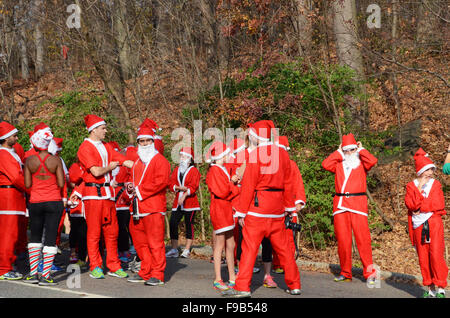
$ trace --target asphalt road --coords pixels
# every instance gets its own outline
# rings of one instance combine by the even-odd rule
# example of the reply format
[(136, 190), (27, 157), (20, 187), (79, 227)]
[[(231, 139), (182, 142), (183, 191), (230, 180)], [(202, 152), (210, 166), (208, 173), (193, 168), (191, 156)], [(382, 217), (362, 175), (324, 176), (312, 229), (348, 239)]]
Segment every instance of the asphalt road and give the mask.
[[(172, 259), (167, 259), (166, 282), (165, 286), (147, 286), (142, 283), (131, 283), (123, 279), (105, 275), (106, 279), (98, 280), (90, 278), (87, 269), (82, 270), (78, 276), (73, 272), (60, 271), (53, 276), (59, 285), (52, 287), (43, 287), (36, 285), (31, 285), (18, 281), (0, 281), (0, 297), (14, 299), (19, 298), (105, 298), (179, 298), (183, 299), (208, 298), (214, 299), (223, 298), (212, 286), (214, 275), (213, 265), (206, 260), (198, 259)], [(272, 274), (279, 288), (266, 288), (262, 286), (263, 276), (262, 271), (253, 276), (251, 288), (252, 294), (252, 299), (286, 298), (290, 299), (307, 298), (411, 298), (420, 297), (424, 291), (420, 286), (381, 280), (378, 288), (368, 288), (366, 284), (362, 279), (354, 278), (352, 282), (344, 283), (334, 283), (332, 274), (301, 271), (302, 295), (298, 296), (290, 296), (285, 292), (286, 286), (283, 274)], [(227, 277), (225, 264), (222, 267), (223, 275), (225, 282)]]

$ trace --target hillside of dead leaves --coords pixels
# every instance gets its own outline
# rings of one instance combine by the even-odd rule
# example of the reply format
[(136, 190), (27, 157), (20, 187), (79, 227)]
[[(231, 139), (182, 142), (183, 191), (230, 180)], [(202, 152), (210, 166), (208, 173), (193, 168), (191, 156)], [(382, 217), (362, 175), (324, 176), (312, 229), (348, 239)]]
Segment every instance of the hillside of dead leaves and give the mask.
[[(374, 263), (383, 270), (420, 276), (417, 254), (411, 244), (407, 231), (407, 211), (403, 202), (406, 184), (415, 177), (414, 165), (411, 155), (409, 160), (403, 161), (397, 160), (388, 164), (380, 164), (371, 171), (378, 180), (378, 186), (372, 193), (375, 202), (384, 215), (394, 222), (394, 228), (390, 230), (377, 230), (372, 232)], [(438, 167), (436, 176), (447, 190), (450, 183), (450, 178), (441, 172), (446, 150), (450, 142), (449, 129), (450, 110), (448, 95), (449, 89), (442, 80), (428, 73), (410, 71), (406, 71), (398, 75), (399, 97), (401, 104), (401, 123), (405, 124), (418, 119), (422, 120), (420, 144), (428, 153)], [(168, 140), (173, 129), (182, 125), (182, 108), (192, 104), (192, 97), (188, 96), (184, 88), (184, 83), (180, 83), (175, 74), (168, 71), (163, 78), (155, 78), (152, 72), (127, 82), (128, 85), (135, 85), (138, 80), (141, 88), (139, 104), (130, 89), (126, 93), (128, 109), (135, 129), (146, 116), (155, 120), (163, 129), (161, 133)], [(47, 103), (45, 108), (39, 107), (40, 103), (67, 91), (77, 90), (104, 93), (104, 86), (93, 70), (84, 72), (76, 76), (67, 69), (61, 72), (49, 73), (35, 82), (14, 81), (12, 89), (8, 89), (7, 83), (1, 83), (4, 94), (14, 105), (10, 115), (15, 116), (18, 121), (40, 118), (44, 120), (49, 114), (55, 110), (54, 105)], [(370, 129), (379, 132), (398, 125), (398, 119), (395, 107), (389, 103), (380, 85), (368, 85), (370, 118)], [(323, 250), (319, 250), (300, 242), (301, 258), (305, 260), (338, 264), (337, 246), (331, 246)], [(447, 264), (450, 264), (450, 217), (445, 215), (444, 219)], [(432, 60), (426, 66), (430, 71), (449, 70), (445, 58)], [(450, 198), (448, 190), (446, 194), (447, 211), (450, 211)], [(354, 266), (362, 266), (354, 252)], [(210, 242), (200, 242), (198, 237), (193, 245)], [(380, 216), (373, 221), (384, 223)], [(387, 88), (392, 89), (387, 82)]]

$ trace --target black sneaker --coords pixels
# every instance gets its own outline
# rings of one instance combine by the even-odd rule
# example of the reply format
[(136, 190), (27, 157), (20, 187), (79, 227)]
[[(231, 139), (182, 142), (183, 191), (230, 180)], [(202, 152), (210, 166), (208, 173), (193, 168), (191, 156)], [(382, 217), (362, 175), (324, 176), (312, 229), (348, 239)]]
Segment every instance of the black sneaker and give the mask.
[(54, 281), (51, 275), (49, 275), (48, 278), (46, 278), (43, 276), (40, 277), (39, 281), (39, 285), (42, 286), (53, 286), (58, 285), (58, 283)]
[(39, 283), (39, 279), (37, 274), (31, 275), (32, 274), (28, 274), (24, 277), (23, 278), (23, 282), (32, 284), (36, 284)]
[(137, 283), (141, 283), (146, 281), (140, 276), (136, 273), (132, 273), (127, 279), (128, 282)]
[(145, 285), (155, 286), (159, 286), (164, 285), (164, 282), (156, 278), (153, 277), (151, 278), (145, 282)]

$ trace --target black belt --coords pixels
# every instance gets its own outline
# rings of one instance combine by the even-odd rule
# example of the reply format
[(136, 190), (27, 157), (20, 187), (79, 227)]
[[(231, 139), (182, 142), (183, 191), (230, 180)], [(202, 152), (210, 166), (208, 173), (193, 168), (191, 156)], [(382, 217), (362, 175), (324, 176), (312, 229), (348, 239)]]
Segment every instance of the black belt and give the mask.
[(104, 183), (100, 184), (94, 183), (85, 183), (85, 186), (90, 187), (96, 187), (97, 189), (97, 193), (99, 197), (102, 197), (101, 191), (101, 187), (109, 187), (110, 185), (110, 183)]
[(344, 196), (348, 198), (348, 197), (353, 196), (362, 196), (367, 194), (365, 192), (357, 193), (350, 193), (346, 192), (348, 193), (335, 193), (332, 195), (333, 197), (336, 196)]
[(422, 244), (426, 243), (430, 243), (430, 238), (429, 225), (428, 220), (424, 222), (423, 225), (421, 236), (421, 242)]
[(122, 187), (119, 191), (115, 197), (115, 202), (117, 202), (117, 201), (123, 192), (124, 192), (125, 188), (124, 183), (118, 183), (118, 186)]
[(13, 188), (18, 189), (13, 185), (0, 185), (0, 188)]
[(255, 207), (259, 207), (259, 202), (257, 196), (257, 192), (260, 191), (277, 192), (283, 192), (284, 190), (285, 189), (281, 189), (269, 188), (270, 189), (255, 190), (255, 194), (254, 205)]

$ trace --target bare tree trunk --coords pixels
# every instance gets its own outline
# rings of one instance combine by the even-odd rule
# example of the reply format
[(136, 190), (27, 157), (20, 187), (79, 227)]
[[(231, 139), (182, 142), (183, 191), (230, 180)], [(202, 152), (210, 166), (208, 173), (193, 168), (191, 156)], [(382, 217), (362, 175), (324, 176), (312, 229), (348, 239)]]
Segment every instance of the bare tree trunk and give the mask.
[(131, 47), (130, 43), (128, 23), (127, 18), (127, 6), (125, 0), (115, 0), (114, 3), (114, 17), (113, 15), (114, 26), (119, 57), (120, 68), (121, 68), (123, 78), (126, 80), (132, 77), (133, 73), (133, 66), (131, 52)]
[(18, 27), (19, 33), (18, 35), (19, 39), (19, 47), (21, 67), (21, 77), (26, 80), (29, 79), (29, 67), (28, 54), (26, 42), (26, 27), (24, 15), (25, 10), (24, 5), (22, 0), (19, 3), (19, 8), (15, 10), (16, 18), (16, 23), (18, 23)]
[(419, 6), (418, 19), (416, 39), (416, 44), (425, 47), (434, 45), (438, 45), (441, 41), (440, 40), (440, 32), (438, 32), (439, 20), (439, 16), (441, 12), (440, 1), (436, 0), (421, 0)]
[(44, 37), (41, 28), (41, 12), (43, 5), (43, 0), (34, 0), (33, 7), (33, 19), (34, 21), (33, 25), (34, 29), (34, 37), (36, 50), (35, 67), (35, 77), (38, 78), (44, 74)]
[(311, 21), (307, 18), (308, 13), (312, 10), (312, 0), (294, 0), (294, 3), (297, 14), (294, 21), (294, 26), (297, 37), (298, 44), (300, 48), (299, 53), (304, 56), (307, 55), (311, 52), (312, 36), (312, 28)]
[[(355, 80), (360, 81), (365, 79), (362, 55), (357, 45), (358, 41), (356, 18), (356, 7), (355, 0), (334, 0), (332, 3), (334, 15), (333, 24), (334, 34), (335, 32), (337, 55), (341, 64), (346, 65), (353, 69), (355, 72)], [(367, 106), (361, 101), (348, 97), (347, 102), (351, 108), (352, 122), (361, 129), (364, 129), (366, 125), (366, 118), (368, 115)], [(365, 93), (365, 89), (361, 84), (360, 90)]]

